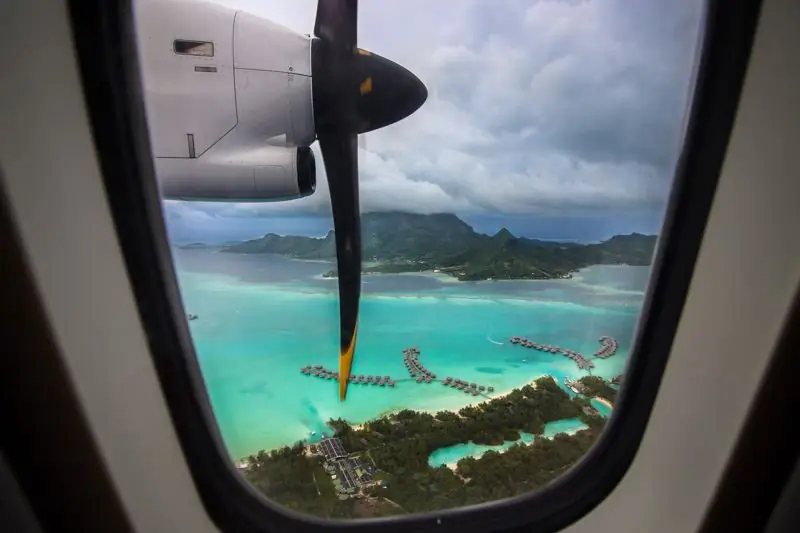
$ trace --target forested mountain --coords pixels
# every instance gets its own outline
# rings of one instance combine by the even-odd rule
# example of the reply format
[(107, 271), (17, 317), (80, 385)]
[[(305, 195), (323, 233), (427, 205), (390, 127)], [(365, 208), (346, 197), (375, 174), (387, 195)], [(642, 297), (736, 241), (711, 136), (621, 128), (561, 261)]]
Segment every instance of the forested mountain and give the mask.
[[(362, 218), (363, 257), (365, 261), (378, 262), (376, 266), (365, 267), (364, 272), (400, 272), (436, 270), (452, 274), (461, 280), (506, 279), (546, 279), (567, 277), (575, 270), (595, 264), (616, 264), (649, 265), (653, 255), (657, 236), (637, 234), (618, 235), (598, 244), (563, 243), (516, 237), (504, 228), (492, 236), (476, 233), (473, 228), (453, 214), (425, 215), (395, 212), (367, 213)], [(223, 251), (233, 253), (264, 253), (277, 254), (303, 259), (335, 259), (335, 234), (331, 231), (323, 238), (268, 234), (263, 237), (226, 247)]]

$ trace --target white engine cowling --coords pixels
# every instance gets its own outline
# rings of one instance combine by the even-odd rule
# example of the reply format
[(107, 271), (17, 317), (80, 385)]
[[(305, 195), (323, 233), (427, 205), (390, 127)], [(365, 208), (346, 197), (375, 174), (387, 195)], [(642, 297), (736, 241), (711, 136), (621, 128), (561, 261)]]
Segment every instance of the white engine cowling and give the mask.
[(169, 199), (219, 201), (248, 201), (259, 202), (295, 199), (313, 194), (316, 186), (316, 166), (313, 151), (307, 147), (281, 147), (269, 146), (256, 150), (249, 150), (240, 154), (234, 161), (209, 161), (202, 159), (166, 158), (156, 158), (155, 163), (163, 197)]
[(316, 182), (314, 156), (308, 147), (315, 139), (310, 59), (311, 40), (271, 21), (210, 2), (155, 0), (138, 0), (135, 4), (140, 61), (155, 169), (164, 197), (172, 199), (219, 201), (281, 201), (313, 194)]

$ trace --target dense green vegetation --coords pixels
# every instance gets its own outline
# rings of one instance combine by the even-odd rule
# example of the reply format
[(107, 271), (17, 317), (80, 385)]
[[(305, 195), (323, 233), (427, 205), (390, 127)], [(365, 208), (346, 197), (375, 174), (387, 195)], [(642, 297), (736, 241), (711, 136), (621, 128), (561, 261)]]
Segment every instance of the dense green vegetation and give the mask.
[(478, 444), (498, 445), (505, 441), (520, 439), (519, 431), (535, 434), (543, 433), (545, 423), (563, 419), (579, 417), (582, 412), (581, 405), (571, 400), (564, 390), (559, 387), (551, 377), (537, 379), (535, 386), (527, 385), (503, 397), (463, 408), (457, 413), (441, 411), (435, 415), (405, 410), (366, 423), (364, 431), (355, 431), (343, 420), (332, 420), (331, 424), (347, 449), (353, 451), (369, 450), (378, 467), (392, 472), (397, 467), (418, 469), (426, 467), (429, 454), (437, 449), (464, 442), (472, 441)]
[(596, 376), (585, 376), (578, 380), (583, 386), (583, 393), (587, 396), (591, 397), (598, 396), (606, 399), (613, 403), (615, 402), (616, 398), (617, 390), (612, 387), (608, 381)]
[[(566, 277), (578, 269), (597, 264), (617, 264), (648, 265), (651, 261), (656, 240), (656, 236), (636, 234), (615, 236), (599, 244), (562, 243), (515, 237), (505, 228), (493, 236), (476, 233), (473, 228), (453, 214), (424, 215), (405, 213), (367, 213), (362, 218), (363, 260), (380, 263), (365, 268), (363, 272), (388, 273), (423, 271), (438, 269), (464, 281), (490, 279), (548, 279)], [(234, 253), (271, 253), (306, 259), (335, 259), (335, 239), (332, 231), (322, 238), (268, 234), (261, 238), (226, 247), (223, 251)], [(327, 276), (335, 276), (335, 271), (330, 271)]]
[[(605, 418), (584, 412), (589, 402), (584, 398), (572, 398), (547, 376), (506, 396), (462, 409), (457, 413), (443, 410), (434, 415), (405, 410), (371, 421), (358, 430), (342, 419), (331, 420), (330, 424), (349, 452), (360, 452), (380, 469), (379, 475), (387, 485), (370, 489), (365, 497), (340, 501), (317, 459), (305, 457), (301, 443), (267, 454), (263, 452), (251, 458), (245, 476), (264, 494), (295, 510), (323, 517), (349, 517), (380, 516), (438, 510), (516, 496), (542, 487), (569, 469), (590, 449), (604, 427)], [(469, 441), (481, 444), (495, 444), (518, 439), (520, 431), (541, 435), (546, 422), (575, 417), (580, 418), (590, 427), (573, 435), (558, 434), (552, 439), (537, 438), (532, 445), (515, 445), (504, 453), (488, 452), (479, 459), (466, 458), (459, 461), (455, 472), (445, 466), (430, 468), (427, 457), (436, 449)]]
[(361, 502), (352, 499), (340, 500), (328, 475), (323, 468), (321, 459), (317, 457), (309, 457), (304, 454), (304, 444), (299, 442), (292, 446), (288, 446), (268, 453), (262, 451), (248, 458), (248, 466), (244, 472), (245, 478), (260, 492), (286, 507), (295, 511), (326, 518), (349, 518), (387, 516), (397, 514), (398, 509), (384, 501), (375, 501)]
[(349, 516), (349, 510), (340, 504), (330, 479), (323, 469), (320, 459), (305, 457), (303, 443), (299, 442), (293, 446), (267, 452), (262, 451), (248, 459), (249, 465), (245, 472), (245, 476), (256, 489), (290, 509), (320, 516), (339, 517)]

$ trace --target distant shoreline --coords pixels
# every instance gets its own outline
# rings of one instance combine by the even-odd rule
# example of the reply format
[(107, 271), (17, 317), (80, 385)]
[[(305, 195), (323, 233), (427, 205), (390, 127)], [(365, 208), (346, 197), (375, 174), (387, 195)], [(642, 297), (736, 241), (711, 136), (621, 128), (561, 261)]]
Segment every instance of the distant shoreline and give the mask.
[[(564, 276), (556, 276), (543, 278), (521, 277), (497, 278), (471, 279), (459, 279), (458, 274), (456, 273), (442, 271), (438, 269), (432, 270), (407, 270), (396, 272), (369, 271), (369, 270), (362, 271), (362, 276), (419, 275), (429, 277), (434, 277), (451, 280), (458, 283), (495, 282), (543, 281), (569, 281), (575, 278), (572, 274), (576, 274), (584, 268), (572, 271), (568, 277)], [(337, 279), (338, 276), (328, 275), (330, 271), (320, 275), (324, 279)], [(368, 268), (372, 268), (376, 266), (391, 265), (396, 264), (389, 262), (387, 263), (377, 263), (372, 266), (362, 265)], [(599, 265), (588, 265), (586, 268)], [(630, 265), (618, 265), (621, 266), (632, 266)]]
[[(521, 282), (581, 282), (586, 271), (595, 267), (618, 268), (646, 268), (650, 265), (642, 265), (615, 263), (597, 263), (576, 269), (570, 272), (570, 277), (528, 278), (492, 278), (469, 280), (462, 280), (452, 273), (435, 270), (410, 270), (399, 272), (386, 272), (366, 271), (362, 272), (362, 276), (418, 276), (434, 278), (446, 283), (485, 283), (489, 282), (496, 283)], [(326, 263), (335, 265), (335, 261), (312, 260), (298, 259), (288, 256), (270, 254), (296, 261)], [(395, 263), (365, 262), (363, 266), (369, 268), (386, 264), (390, 265)], [(326, 276), (327, 272), (319, 275), (319, 279), (337, 279), (337, 276)]]
[[(564, 281), (573, 281), (574, 277), (528, 278), (493, 278), (469, 280), (461, 280), (455, 275), (445, 272), (434, 270), (409, 270), (400, 272), (386, 272), (366, 271), (362, 272), (362, 276), (418, 276), (435, 278), (447, 283), (470, 283), (501, 282), (541, 282)], [(337, 276), (327, 276), (324, 273), (319, 276), (322, 279), (337, 279)], [(584, 269), (602, 265), (591, 265), (574, 271), (573, 274), (577, 274)], [(286, 256), (280, 256), (290, 259), (301, 261), (307, 261), (324, 262), (320, 260), (308, 260), (296, 259)], [(381, 263), (377, 263), (372, 266), (379, 266)], [(616, 266), (632, 266), (630, 265), (613, 265)]]

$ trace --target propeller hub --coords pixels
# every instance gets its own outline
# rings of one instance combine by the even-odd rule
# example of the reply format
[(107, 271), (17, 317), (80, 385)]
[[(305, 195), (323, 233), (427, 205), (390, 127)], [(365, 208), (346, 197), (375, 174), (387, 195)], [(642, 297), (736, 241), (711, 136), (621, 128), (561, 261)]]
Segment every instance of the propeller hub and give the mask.
[[(415, 112), (426, 100), (429, 92), (419, 78), (402, 66), (379, 55), (357, 48), (351, 51), (336, 50), (325, 40), (315, 39), (312, 45), (312, 79), (315, 125), (318, 133), (334, 128), (340, 133), (360, 134), (390, 125), (403, 119)], [(341, 53), (348, 56), (346, 61), (336, 61)]]
[(426, 101), (428, 94), (426, 87), (419, 78), (402, 66), (381, 56), (358, 48), (356, 52), (355, 71), (360, 80), (359, 95), (356, 106), (360, 121), (357, 133), (363, 133), (387, 126), (403, 119), (415, 112)]

